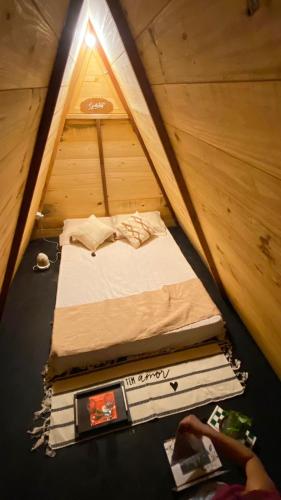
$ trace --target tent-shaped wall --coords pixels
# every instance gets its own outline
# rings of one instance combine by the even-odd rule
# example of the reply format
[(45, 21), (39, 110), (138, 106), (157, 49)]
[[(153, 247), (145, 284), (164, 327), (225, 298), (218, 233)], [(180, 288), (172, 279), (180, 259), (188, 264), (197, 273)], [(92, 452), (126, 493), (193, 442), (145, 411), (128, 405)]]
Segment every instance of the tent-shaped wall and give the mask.
[[(147, 158), (137, 135), (134, 131), (135, 125), (128, 115), (118, 95), (117, 90), (123, 99), (118, 86), (116, 90), (96, 46), (90, 49), (85, 43), (81, 50), (80, 70), (69, 99), (69, 103), (65, 113), (64, 126), (61, 137), (57, 140), (57, 146), (49, 172), (40, 206), (45, 217), (38, 234), (54, 235), (59, 233), (63, 224), (63, 220), (72, 217), (87, 217), (92, 211), (98, 216), (113, 215), (119, 213), (127, 213), (137, 210), (144, 211), (159, 210), (167, 224), (171, 224), (171, 215), (150, 165), (151, 160)], [(88, 37), (91, 32), (88, 27)]]
[[(111, 211), (119, 211), (119, 201), (128, 211), (141, 208), (143, 200), (149, 200), (147, 207), (161, 208), (171, 221), (171, 214), (164, 196), (172, 206), (176, 218), (223, 288), (276, 371), (280, 374), (280, 201), (280, 68), (278, 63), (280, 44), (280, 7), (277, 1), (262, 4), (254, 15), (247, 15), (244, 2), (218, 2), (203, 8), (201, 2), (165, 1), (120, 1), (91, 0), (84, 2), (78, 20), (79, 2), (73, 2), (63, 31), (69, 2), (41, 2), (37, 0), (23, 4), (24, 15), (30, 20), (28, 36), (21, 36), (26, 28), (16, 5), (3, 1), (4, 20), (2, 33), (8, 33), (1, 48), (5, 62), (5, 70), (1, 70), (1, 107), (4, 128), (1, 137), (1, 276), (3, 300), (16, 265), (19, 262), (33, 230), (36, 210), (46, 210), (46, 230), (57, 230), (63, 218), (80, 212), (68, 213), (67, 198), (57, 198), (58, 192), (65, 197), (71, 185), (82, 180), (62, 173), (66, 145), (85, 140), (88, 134), (96, 133), (95, 126), (80, 123), (78, 100), (88, 97), (88, 75), (77, 90), (87, 51), (82, 43), (90, 20), (143, 143), (141, 147), (125, 115), (119, 120), (99, 118), (102, 131), (109, 206)], [(117, 156), (113, 157), (107, 165), (107, 145), (121, 132), (139, 152), (131, 164), (142, 162), (143, 178), (137, 181), (139, 193), (133, 196), (128, 191), (117, 200), (116, 191), (121, 190)], [(48, 84), (51, 91), (60, 89), (46, 143), (41, 161), (38, 146), (43, 128), (41, 117), (47, 124), (48, 112), (44, 103), (54, 103), (49, 92), (46, 99)], [(56, 74), (63, 69), (62, 58), (67, 63), (62, 82), (50, 77), (61, 33), (60, 50), (56, 59)], [(93, 196), (93, 204), (104, 203), (100, 189)], [(147, 182), (147, 197), (142, 191), (142, 182)], [(152, 178), (150, 160), (157, 175)], [(128, 114), (119, 102), (121, 115)], [(227, 32), (230, 43), (224, 43)], [(71, 49), (67, 59), (67, 45)], [(146, 148), (150, 161), (143, 152)]]

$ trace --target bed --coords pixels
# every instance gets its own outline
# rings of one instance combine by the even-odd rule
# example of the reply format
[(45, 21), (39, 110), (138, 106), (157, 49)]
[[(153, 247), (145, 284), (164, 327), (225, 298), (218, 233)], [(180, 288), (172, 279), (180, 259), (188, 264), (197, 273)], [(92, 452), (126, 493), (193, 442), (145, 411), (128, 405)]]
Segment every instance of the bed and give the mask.
[[(167, 229), (166, 233), (149, 241), (136, 250), (124, 240), (106, 243), (99, 248), (94, 256), (84, 247), (72, 244), (63, 244), (58, 283), (51, 350), (48, 365), (48, 375), (52, 377), (69, 371), (74, 368), (87, 368), (109, 360), (176, 349), (200, 343), (214, 337), (224, 336), (224, 323), (221, 315)], [(111, 218), (103, 218), (104, 221), (112, 222)], [(75, 224), (77, 219), (69, 222)]]

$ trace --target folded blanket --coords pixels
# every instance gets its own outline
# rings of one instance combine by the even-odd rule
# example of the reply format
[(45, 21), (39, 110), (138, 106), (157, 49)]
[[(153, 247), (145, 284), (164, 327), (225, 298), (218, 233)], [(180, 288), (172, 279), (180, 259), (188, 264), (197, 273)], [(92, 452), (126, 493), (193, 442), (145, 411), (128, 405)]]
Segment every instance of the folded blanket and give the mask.
[[(154, 337), (159, 337), (178, 329), (220, 314), (217, 308), (207, 293), (199, 279), (195, 278), (184, 282), (164, 286), (158, 290), (145, 292), (130, 296), (93, 303), (55, 309), (54, 326), (49, 367), (56, 373), (60, 371), (64, 364), (64, 369), (71, 368), (71, 357), (85, 353), (91, 353), (91, 363), (113, 359), (113, 352), (125, 356), (130, 354), (130, 350), (126, 347), (133, 343), (139, 342), (141, 352), (145, 340)], [(70, 363), (62, 363), (59, 369), (60, 360), (65, 360), (69, 358)], [(85, 357), (82, 365), (86, 365), (89, 361)], [(80, 362), (76, 366), (82, 366)]]

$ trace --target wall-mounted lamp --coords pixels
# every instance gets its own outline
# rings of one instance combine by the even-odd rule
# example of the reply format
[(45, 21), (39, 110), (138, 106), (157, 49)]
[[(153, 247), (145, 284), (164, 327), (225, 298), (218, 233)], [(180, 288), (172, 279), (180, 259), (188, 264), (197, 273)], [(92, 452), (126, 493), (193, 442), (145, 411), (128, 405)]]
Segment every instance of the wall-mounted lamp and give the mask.
[(95, 37), (92, 33), (88, 32), (87, 32), (85, 36), (85, 40), (86, 44), (90, 49), (93, 48), (96, 42), (96, 38)]

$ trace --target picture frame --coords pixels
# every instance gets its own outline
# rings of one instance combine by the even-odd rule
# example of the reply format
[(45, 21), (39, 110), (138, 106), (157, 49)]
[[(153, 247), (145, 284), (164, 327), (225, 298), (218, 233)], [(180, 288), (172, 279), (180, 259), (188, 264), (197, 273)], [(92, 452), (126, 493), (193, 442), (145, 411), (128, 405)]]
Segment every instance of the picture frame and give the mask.
[(131, 419), (124, 384), (122, 381), (117, 383), (109, 384), (77, 392), (74, 396), (75, 430), (76, 438), (78, 440), (88, 436), (106, 432), (115, 428), (127, 426), (131, 423)]

